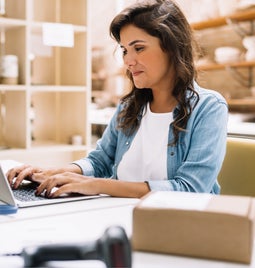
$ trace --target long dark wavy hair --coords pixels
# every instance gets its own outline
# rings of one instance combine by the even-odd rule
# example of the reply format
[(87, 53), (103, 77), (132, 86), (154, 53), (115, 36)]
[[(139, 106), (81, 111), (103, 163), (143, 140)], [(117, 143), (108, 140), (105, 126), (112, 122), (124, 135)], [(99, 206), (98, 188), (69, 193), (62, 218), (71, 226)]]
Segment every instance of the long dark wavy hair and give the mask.
[[(177, 143), (180, 131), (185, 131), (186, 126), (191, 113), (199, 98), (198, 94), (194, 89), (194, 81), (197, 75), (194, 63), (195, 49), (196, 45), (191, 28), (183, 13), (177, 5), (171, 0), (154, 0), (149, 2), (137, 3), (126, 8), (113, 19), (110, 26), (110, 35), (119, 43), (121, 42), (120, 37), (120, 31), (126, 25), (131, 24), (143, 30), (152, 36), (159, 38), (161, 49), (169, 55), (169, 59), (173, 64), (175, 71), (175, 75), (174, 88), (172, 94), (177, 99), (179, 110), (172, 124), (174, 136), (173, 144)], [(152, 90), (148, 88), (140, 89), (136, 88), (133, 81), (131, 73), (127, 69), (126, 73), (131, 83), (131, 89), (129, 93), (121, 98), (121, 102), (124, 103), (124, 109), (119, 113), (118, 120), (118, 127), (128, 135), (132, 134), (139, 127), (139, 117), (142, 107), (145, 107), (146, 103), (153, 100)], [(197, 95), (196, 102), (192, 104), (193, 95)], [(191, 94), (186, 94), (188, 90)]]

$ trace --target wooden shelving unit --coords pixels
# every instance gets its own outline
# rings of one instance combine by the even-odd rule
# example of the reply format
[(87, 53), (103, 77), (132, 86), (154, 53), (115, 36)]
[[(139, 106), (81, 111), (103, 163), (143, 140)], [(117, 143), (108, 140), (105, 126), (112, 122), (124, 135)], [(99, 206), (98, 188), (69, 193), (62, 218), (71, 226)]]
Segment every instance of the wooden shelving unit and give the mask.
[[(190, 24), (194, 30), (199, 31), (211, 28), (219, 27), (228, 25), (231, 26), (236, 25), (243, 22), (250, 22), (252, 26), (251, 25), (251, 29), (254, 30), (255, 14), (255, 8), (249, 9), (237, 12), (224, 17), (220, 17), (199, 22)], [(210, 71), (235, 69), (244, 68), (250, 68), (250, 79), (249, 86), (253, 86), (252, 85), (254, 81), (253, 74), (254, 72), (252, 71), (255, 66), (255, 61), (238, 61), (240, 62), (235, 62), (220, 64), (212, 62), (207, 64), (200, 64), (196, 67), (198, 71)], [(231, 110), (237, 110), (251, 112), (255, 111), (255, 98), (247, 99), (228, 99), (228, 103)]]
[[(12, 54), (17, 56), (19, 61), (19, 80), (18, 85), (10, 85), (0, 84), (0, 159), (11, 158), (20, 161), (40, 164), (40, 154), (43, 156), (48, 155), (47, 161), (43, 160), (45, 164), (57, 163), (61, 164), (74, 160), (78, 156), (85, 155), (90, 146), (91, 138), (91, 128), (88, 117), (88, 109), (91, 97), (90, 34), (89, 17), (89, 0), (63, 0), (6, 0), (6, 16), (0, 18), (0, 29), (5, 37), (5, 41), (2, 45), (5, 54)], [(74, 43), (74, 47), (52, 46), (46, 46), (43, 42), (43, 27), (45, 23), (49, 23), (65, 25), (72, 25)], [(82, 145), (73, 147), (70, 142), (73, 135), (82, 135)]]
[(255, 61), (249, 61), (251, 62), (245, 61), (242, 61), (238, 62), (229, 63), (221, 64), (215, 63), (199, 65), (197, 66), (197, 70), (202, 71), (218, 70), (222, 70), (228, 68), (245, 68), (254, 67), (255, 65)]
[(246, 10), (237, 12), (228, 16), (220, 17), (199, 22), (195, 23), (192, 23), (191, 25), (194, 30), (201, 30), (209, 28), (213, 28), (222, 26), (230, 24), (229, 23), (229, 21), (236, 22), (238, 22), (251, 21), (255, 19), (255, 8), (254, 8)]

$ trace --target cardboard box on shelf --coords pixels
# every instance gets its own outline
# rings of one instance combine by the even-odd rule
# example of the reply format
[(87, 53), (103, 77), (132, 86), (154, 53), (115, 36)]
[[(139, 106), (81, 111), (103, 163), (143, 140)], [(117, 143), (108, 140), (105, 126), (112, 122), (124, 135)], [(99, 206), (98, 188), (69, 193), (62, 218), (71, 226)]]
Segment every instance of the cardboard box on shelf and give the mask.
[(133, 226), (132, 245), (134, 250), (180, 255), (245, 263), (250, 263), (253, 249), (253, 235), (255, 207), (254, 198), (241, 196), (214, 195), (205, 193), (163, 192), (152, 192), (145, 196), (136, 206), (133, 212)]

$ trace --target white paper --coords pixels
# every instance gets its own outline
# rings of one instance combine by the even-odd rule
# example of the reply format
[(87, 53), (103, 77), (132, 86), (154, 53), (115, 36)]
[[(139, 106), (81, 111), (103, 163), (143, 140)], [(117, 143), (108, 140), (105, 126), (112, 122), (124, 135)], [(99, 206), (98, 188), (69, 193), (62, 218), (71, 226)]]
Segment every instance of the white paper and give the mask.
[(48, 46), (72, 47), (74, 46), (74, 32), (73, 25), (69, 24), (51, 23), (43, 23), (43, 43)]
[(155, 192), (150, 195), (145, 199), (142, 202), (141, 207), (164, 208), (174, 209), (191, 210), (204, 210), (207, 206), (209, 202), (212, 197), (212, 194), (202, 193), (196, 193), (180, 192), (158, 191), (160, 192)]

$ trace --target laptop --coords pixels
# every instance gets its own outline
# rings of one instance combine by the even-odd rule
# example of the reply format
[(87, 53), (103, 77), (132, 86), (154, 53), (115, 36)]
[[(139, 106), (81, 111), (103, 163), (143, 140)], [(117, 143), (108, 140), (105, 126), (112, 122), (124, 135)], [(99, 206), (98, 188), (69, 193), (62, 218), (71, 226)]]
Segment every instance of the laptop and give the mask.
[[(91, 195), (71, 194), (67, 194), (57, 198), (48, 198), (42, 195), (38, 196), (35, 195), (35, 191), (38, 185), (37, 183), (24, 180), (18, 189), (15, 190), (11, 188), (5, 174), (9, 168), (3, 167), (3, 161), (0, 161), (0, 200), (9, 205), (16, 206), (20, 208), (25, 207), (29, 207), (43, 205), (60, 203), (67, 202), (83, 200), (88, 199), (92, 199), (101, 197), (101, 195)], [(7, 164), (9, 165), (9, 161)]]

